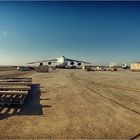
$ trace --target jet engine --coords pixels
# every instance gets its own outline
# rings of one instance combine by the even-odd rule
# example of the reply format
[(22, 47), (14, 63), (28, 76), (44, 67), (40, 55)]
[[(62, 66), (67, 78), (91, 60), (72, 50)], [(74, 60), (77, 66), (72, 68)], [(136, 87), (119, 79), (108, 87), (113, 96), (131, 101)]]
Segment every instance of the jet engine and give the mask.
[(40, 66), (43, 66), (43, 63), (41, 61)]
[(79, 62), (78, 65), (79, 67), (81, 64), (81, 62)]
[(74, 65), (74, 62), (69, 63), (72, 65)]
[(51, 62), (48, 62), (48, 65), (51, 65)]

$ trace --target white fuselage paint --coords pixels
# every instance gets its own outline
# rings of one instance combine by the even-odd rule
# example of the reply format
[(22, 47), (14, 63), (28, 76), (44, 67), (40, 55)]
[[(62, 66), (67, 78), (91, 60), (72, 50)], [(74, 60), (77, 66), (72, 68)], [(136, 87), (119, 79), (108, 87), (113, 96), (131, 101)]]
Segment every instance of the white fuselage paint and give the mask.
[(66, 67), (68, 63), (65, 57), (63, 56), (59, 56), (61, 57), (57, 58), (57, 64), (55, 64), (59, 67)]

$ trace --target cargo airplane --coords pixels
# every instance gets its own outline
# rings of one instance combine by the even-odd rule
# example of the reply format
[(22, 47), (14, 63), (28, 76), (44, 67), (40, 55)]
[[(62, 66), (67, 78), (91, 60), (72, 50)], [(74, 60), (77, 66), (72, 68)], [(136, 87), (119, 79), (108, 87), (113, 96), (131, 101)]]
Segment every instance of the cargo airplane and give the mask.
[(66, 56), (61, 56), (55, 59), (46, 60), (38, 61), (28, 63), (26, 64), (31, 64), (40, 63), (38, 64), (43, 65), (44, 62), (47, 62), (49, 64), (47, 65), (52, 65), (52, 64), (58, 68), (64, 68), (68, 67), (68, 61), (73, 68), (75, 66), (76, 68), (75, 64), (77, 64), (79, 66), (83, 64), (89, 64), (91, 63), (87, 62), (71, 59), (64, 57)]

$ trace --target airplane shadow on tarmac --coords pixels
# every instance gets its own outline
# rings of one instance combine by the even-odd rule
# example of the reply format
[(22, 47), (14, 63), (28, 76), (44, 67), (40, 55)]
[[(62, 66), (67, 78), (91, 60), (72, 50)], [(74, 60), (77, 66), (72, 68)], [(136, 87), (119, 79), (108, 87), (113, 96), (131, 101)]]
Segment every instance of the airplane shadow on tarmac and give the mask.
[[(45, 107), (52, 107), (49, 105), (41, 105), (40, 102), (41, 99), (40, 98), (41, 93), (40, 88), (40, 84), (32, 84), (31, 89), (31, 90), (27, 96), (25, 100), (23, 105), (14, 105), (10, 106), (12, 105), (6, 106), (0, 106), (0, 120), (5, 119), (11, 116), (18, 115), (42, 115), (43, 113), (42, 108)], [(47, 101), (49, 99), (48, 97)]]

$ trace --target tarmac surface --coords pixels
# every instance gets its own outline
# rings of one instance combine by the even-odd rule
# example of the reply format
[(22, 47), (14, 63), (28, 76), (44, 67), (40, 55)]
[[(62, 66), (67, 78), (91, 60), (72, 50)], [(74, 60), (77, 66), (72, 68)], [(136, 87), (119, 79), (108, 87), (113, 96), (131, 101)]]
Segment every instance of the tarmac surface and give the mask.
[(24, 138), (52, 138), (56, 139), (57, 138), (64, 139), (68, 138), (79, 139), (87, 138), (108, 139), (121, 139), (140, 138), (140, 73), (138, 72), (125, 71), (109, 72), (110, 71), (99, 72), (95, 71), (91, 72), (86, 72), (82, 70), (61, 69), (57, 69), (48, 73), (26, 72), (18, 72), (13, 70), (11, 73), (5, 74), (8, 72), (0, 72), (0, 77), (11, 76), (32, 77), (33, 79), (32, 89), (25, 101), (24, 105), (20, 106), (13, 106), (1, 107), (0, 110), (1, 119), (0, 122), (0, 138), (17, 138), (15, 139)]

